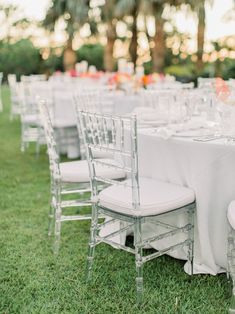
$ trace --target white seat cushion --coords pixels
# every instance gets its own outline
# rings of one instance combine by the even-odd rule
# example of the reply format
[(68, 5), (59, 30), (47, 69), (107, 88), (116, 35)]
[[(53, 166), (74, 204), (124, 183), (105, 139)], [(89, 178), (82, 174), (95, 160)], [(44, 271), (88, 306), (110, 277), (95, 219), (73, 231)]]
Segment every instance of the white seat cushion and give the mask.
[[(90, 181), (88, 164), (86, 160), (80, 160), (82, 161), (78, 161), (66, 162), (60, 163), (60, 170), (63, 183), (64, 182), (72, 182), (76, 183), (88, 182)], [(101, 165), (97, 165), (96, 168), (96, 172), (97, 176), (100, 176), (105, 178), (114, 179), (120, 179), (125, 178), (126, 174), (123, 170), (115, 169), (114, 168)], [(109, 163), (115, 164), (117, 163), (113, 160), (106, 159), (102, 159), (100, 160)]]
[[(143, 177), (139, 179), (140, 189), (140, 210), (134, 210), (132, 206), (132, 191), (130, 186), (126, 187), (122, 185), (115, 186), (111, 186), (101, 191), (99, 195), (99, 205), (103, 207), (111, 209), (113, 211), (121, 213), (132, 216), (150, 216), (160, 214), (175, 209), (182, 207), (188, 204), (193, 203), (195, 199), (195, 195), (193, 190), (189, 188), (183, 187), (178, 185), (156, 180)], [(131, 183), (130, 179), (123, 182)]]
[(35, 114), (36, 115), (32, 114), (25, 114), (27, 115), (23, 115), (21, 119), (24, 124), (37, 125), (39, 125), (39, 117)]
[(233, 229), (235, 230), (235, 201), (232, 201), (229, 206), (228, 208), (227, 217), (230, 224)]

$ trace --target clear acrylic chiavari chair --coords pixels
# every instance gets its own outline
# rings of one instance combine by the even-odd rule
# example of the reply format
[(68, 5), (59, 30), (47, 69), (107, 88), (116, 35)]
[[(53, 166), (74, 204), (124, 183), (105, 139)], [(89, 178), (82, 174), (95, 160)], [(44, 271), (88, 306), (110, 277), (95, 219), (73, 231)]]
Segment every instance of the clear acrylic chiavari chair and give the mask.
[[(47, 144), (49, 159), (51, 182), (51, 205), (49, 215), (49, 227), (48, 234), (51, 235), (53, 228), (53, 221), (54, 223), (54, 232), (55, 236), (54, 247), (54, 253), (58, 253), (59, 249), (61, 234), (61, 225), (64, 221), (87, 220), (92, 219), (90, 214), (80, 214), (70, 215), (66, 214), (66, 209), (71, 208), (79, 209), (91, 205), (90, 196), (91, 189), (90, 184), (90, 179), (88, 165), (86, 160), (73, 161), (60, 163), (55, 140), (54, 133), (49, 112), (45, 101), (41, 99), (38, 99), (38, 105), (41, 119), (45, 134)], [(98, 173), (102, 176), (107, 176), (111, 179), (120, 179), (125, 178), (125, 173), (121, 170), (113, 171), (115, 170), (102, 166), (98, 168)]]
[(20, 92), (20, 83), (18, 82), (15, 74), (8, 74), (7, 78), (10, 89), (11, 108), (10, 109), (10, 120), (12, 120), (16, 117), (20, 116), (21, 111)]
[(40, 145), (45, 143), (45, 141), (39, 116), (37, 104), (35, 91), (31, 82), (21, 82), (19, 85), (20, 93), (19, 91), (20, 96), (21, 106), (21, 151), (24, 152), (29, 145), (29, 143), (36, 143), (36, 153), (38, 156), (40, 149)]
[[(76, 108), (77, 111), (82, 111), (80, 110), (96, 113), (106, 113), (112, 111), (112, 107), (113, 105), (111, 97), (109, 96), (109, 92), (108, 90), (100, 89), (96, 89), (92, 88), (86, 89), (83, 88), (78, 91), (73, 97), (74, 104)], [(86, 152), (81, 127), (79, 121), (78, 121), (77, 125), (79, 136), (80, 149), (81, 157), (82, 159), (86, 159)], [(110, 155), (105, 152), (98, 151), (94, 151), (95, 157), (96, 158), (101, 158), (110, 157)]]
[[(139, 176), (138, 163), (137, 134), (137, 122), (135, 117), (130, 118), (98, 114), (81, 111), (78, 114), (85, 143), (91, 179), (92, 193), (92, 216), (87, 267), (87, 280), (91, 279), (92, 269), (95, 247), (101, 243), (106, 243), (116, 248), (121, 249), (134, 254), (137, 273), (136, 280), (137, 303), (141, 304), (143, 293), (143, 267), (145, 263), (157, 257), (175, 250), (186, 246), (188, 249), (187, 256), (191, 266), (191, 274), (193, 274), (193, 251), (194, 235), (193, 221), (195, 205), (195, 199), (194, 192), (189, 188), (173, 184)], [(106, 163), (107, 166), (122, 170), (128, 173), (128, 178), (123, 181), (111, 180), (106, 177), (101, 177), (97, 172), (97, 167), (102, 164), (102, 160), (94, 158), (94, 150), (112, 152), (119, 165)], [(184, 226), (178, 227), (163, 222), (161, 218), (183, 209), (187, 214), (187, 222)], [(155, 241), (170, 237), (174, 240), (173, 244), (148, 255), (143, 256), (143, 249)], [(134, 232), (134, 248), (118, 243), (114, 242), (112, 238), (125, 232), (130, 229)], [(148, 238), (143, 238), (143, 226), (144, 222), (151, 221), (154, 217), (160, 219), (156, 222), (159, 229), (156, 229), (156, 234)], [(120, 222), (120, 229), (102, 237), (99, 231), (108, 224), (116, 221)], [(110, 219), (100, 224), (97, 217), (102, 214)], [(110, 185), (101, 191), (97, 190), (100, 182)], [(175, 238), (179, 234), (184, 235), (183, 238)], [(163, 233), (159, 234), (163, 227), (165, 228)]]

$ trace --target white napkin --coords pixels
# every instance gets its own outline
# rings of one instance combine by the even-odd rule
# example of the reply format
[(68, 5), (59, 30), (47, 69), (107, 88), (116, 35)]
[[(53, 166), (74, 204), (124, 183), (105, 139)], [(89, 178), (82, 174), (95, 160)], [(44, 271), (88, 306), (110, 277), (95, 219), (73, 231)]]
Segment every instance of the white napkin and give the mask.
[(166, 127), (159, 127), (159, 128), (155, 130), (155, 134), (160, 137), (164, 139), (167, 139), (177, 134), (178, 135), (183, 134), (182, 136), (188, 132), (190, 133), (190, 132), (199, 130), (203, 128), (208, 128), (208, 125), (204, 122), (206, 121), (202, 121), (196, 120), (198, 121), (189, 121), (183, 124), (173, 124), (169, 125)]
[(155, 129), (155, 134), (159, 137), (164, 138), (162, 139), (167, 139), (173, 136), (175, 133), (174, 131), (166, 127), (159, 127), (156, 131)]

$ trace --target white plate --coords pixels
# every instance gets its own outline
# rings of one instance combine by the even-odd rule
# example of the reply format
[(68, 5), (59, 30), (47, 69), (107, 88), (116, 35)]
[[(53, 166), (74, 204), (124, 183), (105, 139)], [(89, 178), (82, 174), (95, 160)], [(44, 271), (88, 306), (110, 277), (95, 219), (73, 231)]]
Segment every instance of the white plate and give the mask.
[(167, 122), (163, 120), (138, 120), (138, 127), (139, 125), (142, 126), (154, 126), (152, 127), (156, 126), (155, 127), (167, 125)]
[(193, 137), (210, 136), (214, 136), (214, 133), (209, 129), (197, 129), (193, 130), (187, 130), (178, 132), (173, 135), (175, 137)]

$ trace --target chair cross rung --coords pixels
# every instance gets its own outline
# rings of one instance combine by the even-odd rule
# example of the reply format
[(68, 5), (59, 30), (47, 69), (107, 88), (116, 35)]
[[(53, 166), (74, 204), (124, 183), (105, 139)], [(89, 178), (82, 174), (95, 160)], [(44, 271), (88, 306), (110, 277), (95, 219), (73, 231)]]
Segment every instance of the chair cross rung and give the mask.
[(68, 221), (83, 220), (89, 220), (91, 219), (91, 215), (86, 214), (88, 215), (83, 214), (85, 215), (65, 215), (61, 216), (61, 221)]
[(151, 238), (147, 239), (141, 243), (141, 247), (143, 247), (149, 244), (154, 241), (158, 241), (162, 239), (167, 238), (167, 237), (176, 235), (176, 234), (181, 232), (185, 232), (189, 231), (192, 227), (192, 225), (188, 224), (180, 228), (176, 228), (172, 230), (159, 235)]
[(67, 201), (63, 201), (61, 202), (61, 206), (62, 208), (69, 207), (78, 207), (91, 206), (92, 204), (90, 200), (71, 200)]
[(105, 243), (110, 245), (117, 249), (121, 249), (130, 253), (135, 254), (135, 250), (131, 248), (127, 247), (124, 245), (119, 244), (111, 240), (106, 239), (101, 237), (96, 237), (97, 241), (98, 239), (97, 244), (101, 243)]
[(135, 224), (131, 224), (127, 226), (120, 229), (116, 231), (111, 233), (104, 237), (105, 240), (113, 237), (124, 232), (125, 231), (129, 230), (128, 229), (134, 225)]
[(155, 253), (149, 255), (142, 258), (142, 262), (144, 263), (153, 259), (161, 256), (165, 254), (175, 250), (176, 249), (184, 246), (188, 244), (189, 242), (188, 238), (187, 240), (184, 241), (175, 245), (169, 247), (165, 249), (159, 251)]
[(79, 189), (63, 190), (62, 189), (61, 194), (64, 195), (76, 193), (82, 194), (84, 193), (91, 192), (91, 189), (89, 188), (85, 188), (87, 189)]

